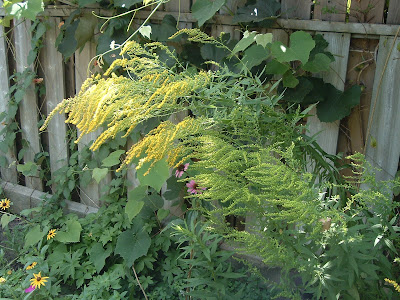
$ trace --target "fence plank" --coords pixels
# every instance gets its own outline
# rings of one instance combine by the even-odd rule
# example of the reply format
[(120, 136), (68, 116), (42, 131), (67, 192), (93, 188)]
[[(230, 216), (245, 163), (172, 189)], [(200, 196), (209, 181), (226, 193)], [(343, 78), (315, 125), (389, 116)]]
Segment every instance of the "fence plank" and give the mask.
[[(45, 76), (46, 92), (46, 108), (48, 114), (65, 98), (65, 84), (63, 59), (61, 53), (57, 51), (54, 45), (59, 32), (58, 24), (60, 23), (60, 18), (52, 18), (48, 20), (50, 27), (47, 31), (42, 52), (42, 63)], [(56, 114), (49, 124), (47, 129), (48, 133), (49, 141), (50, 167), (52, 176), (58, 169), (65, 165), (68, 157), (66, 135), (65, 114)]]
[[(190, 0), (172, 0), (164, 4), (165, 10), (165, 11), (175, 13), (173, 12), (184, 13), (189, 13), (190, 11), (191, 6), (190, 4)], [(190, 22), (181, 22), (179, 19), (179, 13), (178, 16), (177, 21), (179, 22), (178, 26), (180, 29), (187, 28), (192, 28), (192, 23)]]
[(350, 22), (367, 23), (383, 23), (383, 15), (385, 4), (385, 0), (365, 0), (361, 1), (351, 1), (350, 14), (349, 18)]
[(327, 21), (331, 21), (344, 22), (346, 17), (347, 1), (348, 0), (320, 0), (315, 4), (314, 9), (314, 19), (324, 20)]
[[(340, 90), (344, 90), (344, 81), (346, 77), (346, 73), (348, 61), (348, 56), (350, 44), (350, 34), (325, 33), (321, 33), (328, 42), (329, 44), (327, 50), (334, 54), (336, 59), (331, 65), (332, 71), (323, 74), (324, 81), (330, 83)], [(339, 130), (339, 123), (338, 121), (330, 123), (321, 122), (316, 115), (315, 107), (310, 113), (314, 115), (308, 118), (307, 123), (309, 127), (309, 135), (312, 136), (322, 131), (324, 131), (317, 136), (316, 140), (323, 150), (329, 154), (336, 154)]]
[[(400, 109), (400, 90), (398, 87), (400, 80), (400, 61), (398, 58), (398, 51), (394, 50), (390, 54), (390, 50), (393, 44), (394, 38), (388, 37), (381, 37), (379, 44), (379, 48), (372, 99), (370, 116), (369, 119), (370, 132), (367, 137), (366, 154), (367, 160), (374, 166), (383, 170), (376, 173), (377, 180), (384, 180), (393, 179), (397, 171), (400, 153), (400, 118), (398, 117)], [(399, 37), (394, 44), (397, 45), (400, 41)], [(386, 72), (385, 70), (386, 60), (387, 61)], [(370, 142), (375, 139), (376, 143)]]
[[(76, 92), (78, 93), (83, 83), (87, 77), (87, 72), (89, 63), (91, 59), (95, 56), (96, 52), (96, 47), (94, 43), (88, 42), (80, 53), (78, 50), (75, 54), (75, 78)], [(105, 185), (111, 181), (111, 176), (110, 174), (98, 184), (92, 179), (88, 186), (84, 187), (80, 187), (80, 194), (81, 202), (89, 206), (98, 207), (102, 204), (100, 203), (101, 193), (101, 186)], [(100, 130), (86, 134), (82, 138), (78, 145), (78, 151), (80, 151), (87, 146), (98, 137), (101, 131)], [(78, 130), (78, 136), (80, 133)]]
[[(7, 48), (4, 36), (4, 27), (0, 25), (0, 113), (8, 111), (8, 105), (9, 99), (7, 95), (9, 88), (9, 76), (7, 58)], [(7, 152), (1, 155), (6, 159), (6, 166), (0, 169), (1, 173), (1, 178), (6, 181), (14, 183), (17, 183), (17, 173), (15, 163), (13, 164), (16, 160), (15, 149), (14, 145), (9, 148)], [(0, 131), (4, 129), (6, 125), (5, 126), (2, 121), (0, 124)], [(3, 140), (5, 136), (1, 136), (0, 139)]]
[(310, 0), (282, 0), (281, 3), (281, 14), (283, 18), (296, 18), (306, 20), (310, 19), (311, 13), (311, 9), (312, 1)]
[[(23, 138), (29, 143), (29, 147), (24, 155), (24, 162), (34, 161), (35, 154), (41, 152), (38, 125), (38, 110), (37, 97), (33, 83), (26, 90), (24, 97), (19, 106), (22, 134)], [(27, 65), (27, 60), (28, 54), (31, 48), (31, 21), (28, 20), (23, 22), (15, 21), (16, 22), (20, 22), (19, 25), (14, 28), (15, 46), (16, 56), (16, 64), (17, 72), (23, 72), (26, 70), (32, 70), (32, 66)], [(42, 182), (38, 176), (25, 177), (26, 185), (25, 186), (42, 191)]]
[(388, 13), (387, 20), (387, 24), (400, 24), (400, 1), (396, 0), (391, 0), (389, 3)]

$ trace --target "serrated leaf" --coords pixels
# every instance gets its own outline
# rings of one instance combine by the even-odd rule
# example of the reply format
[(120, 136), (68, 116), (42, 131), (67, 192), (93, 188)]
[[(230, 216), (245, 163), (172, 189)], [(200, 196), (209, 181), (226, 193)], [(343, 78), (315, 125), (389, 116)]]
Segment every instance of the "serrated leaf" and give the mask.
[(316, 73), (329, 70), (329, 66), (331, 62), (332, 62), (330, 58), (324, 54), (320, 53), (317, 53), (312, 61), (308, 61), (305, 65), (302, 66), (302, 69), (309, 72)]
[(284, 45), (278, 41), (271, 44), (271, 52), (274, 57), (280, 62), (287, 62), (299, 60), (305, 65), (309, 59), (310, 54), (311, 50), (315, 47), (315, 42), (312, 38), (310, 34), (302, 31), (298, 31), (291, 34), (290, 39), (290, 48)]
[(105, 264), (105, 260), (109, 257), (112, 252), (112, 247), (108, 247), (107, 249), (104, 249), (101, 243), (95, 243), (92, 247), (89, 252), (89, 260), (92, 262), (96, 269), (97, 273), (101, 273), (100, 272), (103, 268)]
[(268, 44), (272, 42), (273, 37), (272, 33), (267, 33), (263, 34), (257, 34), (255, 38), (257, 45), (260, 45), (264, 47), (264, 49), (267, 45)]
[(143, 37), (148, 38), (146, 39), (150, 39), (150, 38), (152, 31), (152, 27), (149, 25), (144, 26), (140, 27), (139, 31)]
[(107, 167), (111, 167), (120, 164), (120, 157), (124, 152), (125, 154), (125, 150), (116, 150), (108, 155), (105, 159), (102, 160), (102, 166)]
[(79, 242), (80, 238), (80, 234), (82, 229), (81, 224), (76, 220), (68, 220), (65, 222), (66, 226), (66, 231), (57, 231), (55, 236), (54, 239), (60, 242), (65, 243), (72, 243)]
[(25, 237), (25, 241), (24, 248), (34, 245), (40, 241), (46, 234), (46, 231), (41, 231), (40, 229), (40, 225), (36, 225), (31, 229), (29, 231), (26, 235)]
[(9, 214), (3, 214), (1, 218), (1, 221), (0, 222), (3, 229), (7, 227), (9, 223), (15, 219), (16, 217), (15, 215)]
[(124, 260), (126, 265), (130, 267), (138, 258), (143, 256), (147, 254), (151, 243), (151, 239), (149, 235), (144, 231), (142, 230), (138, 233), (131, 229), (121, 233), (118, 237), (115, 250), (115, 254), (119, 254)]
[(137, 177), (141, 185), (147, 185), (153, 187), (156, 191), (160, 191), (161, 188), (165, 182), (169, 177), (169, 167), (165, 159), (162, 159), (154, 164), (149, 171), (148, 175), (143, 175), (147, 172), (151, 165), (151, 162), (145, 163), (141, 168), (137, 170)]
[(107, 175), (109, 171), (109, 169), (107, 168), (94, 168), (92, 172), (92, 178), (99, 184), (101, 180), (105, 178)]
[(33, 162), (31, 161), (25, 162), (27, 163), (17, 165), (17, 169), (19, 173), (20, 172), (25, 176), (34, 176), (36, 175), (38, 170), (38, 166)]
[(207, 0), (197, 0), (192, 6), (192, 14), (194, 18), (198, 21), (198, 26), (200, 27), (208, 20), (215, 15), (216, 12), (225, 4), (225, 0), (217, 0), (213, 1)]
[(343, 118), (349, 115), (353, 107), (359, 104), (361, 95), (361, 86), (354, 86), (342, 93), (339, 91), (335, 93), (330, 93), (329, 98), (323, 102), (320, 102), (317, 106), (317, 115), (321, 122), (332, 122)]

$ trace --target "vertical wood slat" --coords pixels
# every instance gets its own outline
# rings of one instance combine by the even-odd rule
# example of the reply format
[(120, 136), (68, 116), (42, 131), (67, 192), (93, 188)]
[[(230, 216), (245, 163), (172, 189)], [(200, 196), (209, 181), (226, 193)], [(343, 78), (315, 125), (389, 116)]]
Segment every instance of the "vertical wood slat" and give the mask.
[[(7, 48), (4, 36), (4, 27), (0, 25), (0, 113), (8, 111), (8, 105), (9, 99), (7, 95), (9, 88), (9, 76), (7, 58)], [(1, 153), (1, 156), (5, 157), (7, 166), (0, 169), (1, 173), (1, 178), (5, 181), (16, 183), (18, 178), (15, 164), (11, 164), (16, 161), (15, 146), (13, 146), (5, 153)], [(0, 131), (4, 129), (6, 125), (0, 124)], [(0, 139), (3, 140), (4, 136), (1, 136)]]
[(389, 3), (387, 20), (387, 24), (400, 24), (400, 1), (396, 0), (391, 0)]
[[(371, 126), (370, 133), (367, 138), (366, 153), (367, 160), (374, 166), (383, 170), (376, 173), (376, 180), (386, 180), (393, 179), (397, 171), (400, 153), (400, 119), (398, 116), (400, 109), (400, 90), (398, 87), (400, 80), (400, 61), (398, 58), (398, 51), (394, 50), (390, 53), (394, 38), (390, 37), (380, 37), (379, 47), (371, 107), (369, 122), (369, 126)], [(386, 70), (384, 71), (387, 58), (390, 54)], [(371, 140), (376, 139), (376, 145), (372, 145)], [(394, 44), (397, 45), (400, 41), (399, 37)], [(377, 100), (376, 104), (373, 103)]]
[[(29, 147), (24, 155), (24, 162), (34, 161), (35, 154), (41, 152), (38, 125), (38, 110), (37, 97), (33, 83), (26, 90), (23, 99), (19, 105), (22, 135), (25, 140), (29, 142)], [(17, 72), (23, 72), (28, 69), (32, 70), (32, 66), (28, 66), (27, 59), (31, 46), (31, 21), (27, 20), (18, 24), (14, 29)], [(42, 191), (42, 182), (39, 177), (25, 177), (26, 181), (26, 186), (37, 190)]]
[[(324, 81), (330, 83), (340, 90), (344, 90), (344, 83), (346, 76), (350, 43), (350, 34), (328, 33), (321, 33), (329, 44), (327, 51), (328, 51), (335, 55), (336, 60), (331, 65), (332, 71), (323, 74)], [(318, 133), (316, 140), (323, 150), (329, 154), (336, 154), (339, 129), (339, 123), (338, 121), (330, 123), (321, 122), (316, 115), (316, 110), (315, 108), (309, 113), (314, 115), (308, 118), (307, 123), (309, 127), (309, 135), (312, 136)]]
[[(190, 6), (190, 0), (172, 0), (164, 4), (165, 10), (165, 11), (170, 12), (177, 12), (186, 13), (190, 12), (191, 7)], [(179, 29), (188, 28), (192, 28), (192, 23), (180, 22), (179, 22), (178, 27)], [(179, 21), (178, 19), (176, 20)]]
[[(54, 45), (59, 32), (58, 24), (60, 23), (60, 18), (52, 18), (48, 20), (50, 27), (46, 33), (44, 44), (42, 51), (42, 63), (45, 75), (46, 93), (46, 109), (48, 115), (65, 97), (65, 81), (63, 67), (63, 59), (61, 53), (57, 51)], [(48, 133), (49, 141), (50, 167), (52, 176), (58, 169), (65, 165), (68, 157), (67, 149), (65, 115), (63, 114), (56, 114), (49, 124), (47, 129)]]
[(348, 0), (320, 0), (315, 4), (314, 9), (314, 19), (324, 20), (327, 21), (331, 21), (344, 22), (346, 17), (347, 1)]
[(383, 15), (385, 3), (385, 0), (365, 0), (361, 1), (351, 1), (350, 14), (349, 18), (350, 22), (368, 23), (383, 23)]
[[(81, 87), (84, 81), (86, 80), (88, 67), (90, 61), (96, 54), (96, 46), (94, 43), (88, 42), (80, 53), (79, 49), (75, 54), (75, 75), (76, 93), (79, 93)], [(97, 207), (101, 205), (100, 201), (101, 195), (101, 187), (107, 185), (111, 180), (111, 176), (109, 173), (106, 178), (105, 178), (98, 184), (92, 179), (88, 186), (84, 187), (80, 187), (80, 194), (81, 202), (88, 206)], [(98, 137), (101, 132), (100, 128), (99, 130), (86, 134), (82, 138), (78, 144), (78, 151), (80, 151), (85, 147), (89, 145)], [(78, 130), (78, 136), (80, 133)]]
[(310, 19), (312, 1), (310, 0), (282, 0), (281, 3), (281, 13), (283, 18), (292, 19), (290, 18), (306, 20)]

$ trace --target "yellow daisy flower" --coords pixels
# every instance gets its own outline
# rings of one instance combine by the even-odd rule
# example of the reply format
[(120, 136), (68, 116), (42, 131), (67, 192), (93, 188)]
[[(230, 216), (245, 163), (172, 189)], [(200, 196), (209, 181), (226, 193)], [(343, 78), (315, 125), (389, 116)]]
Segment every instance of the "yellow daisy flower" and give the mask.
[(49, 230), (49, 231), (47, 235), (47, 240), (49, 240), (55, 237), (56, 233), (56, 229), (53, 229)]
[(32, 262), (32, 264), (30, 264), (30, 265), (26, 267), (26, 270), (30, 270), (34, 268), (37, 264), (37, 262)]
[(0, 284), (2, 284), (6, 282), (6, 279), (4, 277), (0, 277)]
[(41, 276), (41, 272), (37, 273), (39, 274), (33, 274), (34, 278), (30, 279), (31, 283), (31, 287), (32, 285), (35, 289), (38, 288), (40, 289), (42, 284), (44, 286), (46, 285), (44, 284), (48, 281), (46, 280), (50, 277), (43, 277)]
[(12, 202), (8, 199), (6, 198), (1, 200), (0, 201), (0, 209), (5, 210), (9, 208), (10, 208), (10, 203)]

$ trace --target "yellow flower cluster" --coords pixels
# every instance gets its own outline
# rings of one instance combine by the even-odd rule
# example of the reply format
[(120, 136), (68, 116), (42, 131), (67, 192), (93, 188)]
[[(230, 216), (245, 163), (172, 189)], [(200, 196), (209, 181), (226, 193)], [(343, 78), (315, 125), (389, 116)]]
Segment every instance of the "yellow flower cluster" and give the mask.
[(2, 284), (6, 282), (6, 279), (4, 277), (0, 277), (0, 284)]
[[(185, 119), (177, 124), (175, 124), (169, 121), (162, 122), (159, 126), (154, 129), (143, 139), (128, 150), (126, 157), (119, 170), (125, 165), (130, 164), (135, 157), (138, 158), (144, 153), (146, 153), (145, 158), (141, 160), (137, 167), (138, 170), (145, 162), (152, 162), (152, 163), (149, 169), (145, 174), (146, 175), (154, 164), (165, 157), (167, 157), (167, 162), (171, 167), (179, 165), (188, 158), (187, 156), (190, 152), (189, 148), (182, 145), (187, 137), (199, 134), (209, 123), (207, 119), (186, 117)], [(181, 144), (177, 144), (176, 140), (180, 140)]]
[(398, 283), (396, 281), (388, 279), (388, 278), (383, 279), (388, 283), (392, 285), (395, 289), (396, 291), (400, 293), (400, 287)]

